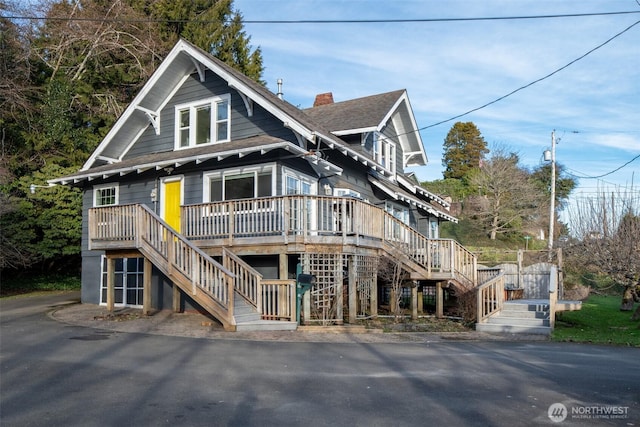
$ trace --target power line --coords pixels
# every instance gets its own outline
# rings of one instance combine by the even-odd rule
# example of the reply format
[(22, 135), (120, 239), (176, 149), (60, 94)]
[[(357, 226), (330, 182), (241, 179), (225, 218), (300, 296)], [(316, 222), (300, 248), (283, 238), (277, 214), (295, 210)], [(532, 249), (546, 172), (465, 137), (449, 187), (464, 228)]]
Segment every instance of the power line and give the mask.
[(542, 77), (516, 89), (487, 103), (450, 118), (418, 129), (418, 131), (425, 130), (449, 122), (485, 108), (509, 97), (520, 91), (521, 91), (549, 78), (579, 61), (604, 46), (631, 29), (635, 26), (640, 23), (640, 21), (636, 21), (636, 22), (597, 46), (586, 52), (586, 53), (571, 61), (565, 65)]
[(576, 178), (583, 179), (597, 179), (605, 177), (614, 173), (620, 170), (631, 163), (640, 158), (640, 154), (630, 160), (619, 167), (611, 171), (601, 175), (595, 176), (580, 176), (566, 172), (565, 171), (566, 174)]
[[(616, 12), (606, 12), (563, 14), (535, 15), (508, 16), (502, 17), (480, 17), (458, 18), (425, 18), (371, 19), (310, 19), (288, 20), (242, 20), (243, 24), (357, 24), (380, 23), (421, 23), (490, 21), (509, 20), (550, 19), (621, 15), (638, 14), (640, 11), (618, 11)], [(18, 16), (1, 16), (2, 18), (12, 20), (40, 20), (63, 21), (94, 21), (112, 23), (198, 23), (206, 24), (218, 23), (221, 21), (215, 20), (200, 20), (196, 19), (174, 20), (136, 19), (119, 19), (64, 17)]]

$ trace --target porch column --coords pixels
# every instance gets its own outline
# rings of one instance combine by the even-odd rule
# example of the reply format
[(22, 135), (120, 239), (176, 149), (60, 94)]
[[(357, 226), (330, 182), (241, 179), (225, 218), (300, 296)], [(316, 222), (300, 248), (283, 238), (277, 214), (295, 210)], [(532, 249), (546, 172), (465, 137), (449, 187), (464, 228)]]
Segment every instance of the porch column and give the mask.
[(417, 320), (418, 316), (418, 297), (417, 284), (414, 280), (414, 282), (412, 282), (411, 291), (411, 296), (412, 312), (411, 316), (412, 320)]
[(151, 311), (151, 294), (152, 264), (145, 256), (144, 260), (143, 279), (143, 315), (149, 315)]
[(108, 256), (106, 260), (107, 264), (107, 310), (111, 312), (114, 310), (115, 298), (115, 259)]
[(279, 276), (278, 276), (280, 280), (287, 280), (288, 278), (288, 257), (287, 253), (280, 253), (279, 256)]
[(421, 290), (417, 290), (417, 307), (418, 313), (424, 313), (424, 301), (423, 297), (422, 286), (420, 286), (415, 289), (419, 289)]
[(443, 282), (437, 282), (436, 285), (436, 317), (441, 319), (444, 315), (443, 316), (444, 311), (443, 309), (444, 301)]
[[(337, 324), (342, 325), (344, 322), (343, 303), (344, 305), (344, 280), (340, 279), (336, 285), (336, 320)], [(340, 275), (336, 275), (335, 277), (340, 277)]]
[(311, 318), (310, 314), (311, 308), (311, 299), (310, 295), (311, 293), (312, 292), (309, 291), (305, 292), (302, 298), (303, 314), (302, 312), (303, 315), (300, 322), (304, 325), (308, 324)]
[(357, 276), (356, 272), (354, 256), (350, 256), (348, 263), (348, 297), (349, 299), (348, 303), (349, 309), (349, 323), (354, 324), (357, 319)]
[(374, 279), (370, 280), (371, 284), (370, 297), (370, 301), (371, 317), (377, 320), (378, 312), (378, 286), (376, 277), (372, 277)]

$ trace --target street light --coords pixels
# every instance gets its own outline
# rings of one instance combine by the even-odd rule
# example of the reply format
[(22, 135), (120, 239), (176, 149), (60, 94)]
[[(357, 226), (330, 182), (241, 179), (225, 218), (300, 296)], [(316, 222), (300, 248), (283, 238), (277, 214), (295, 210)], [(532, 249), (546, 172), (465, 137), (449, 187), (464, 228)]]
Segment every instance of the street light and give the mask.
[(556, 144), (555, 133), (554, 129), (551, 134), (551, 150), (545, 150), (544, 155), (544, 161), (551, 161), (551, 184), (550, 193), (551, 191), (550, 210), (549, 229), (548, 242), (549, 258), (552, 258), (551, 252), (553, 248), (553, 239), (555, 216), (555, 198), (556, 176), (556, 169), (555, 146)]
[(49, 188), (55, 186), (55, 184), (43, 185), (30, 184), (30, 192), (31, 194), (35, 194), (36, 190), (36, 188)]

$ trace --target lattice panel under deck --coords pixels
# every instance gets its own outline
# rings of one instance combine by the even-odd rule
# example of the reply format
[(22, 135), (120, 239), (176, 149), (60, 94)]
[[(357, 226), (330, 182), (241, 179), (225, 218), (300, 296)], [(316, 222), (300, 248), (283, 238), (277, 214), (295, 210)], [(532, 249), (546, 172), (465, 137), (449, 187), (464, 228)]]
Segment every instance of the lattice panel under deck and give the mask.
[(338, 317), (338, 293), (342, 289), (344, 256), (340, 253), (307, 253), (302, 256), (303, 264), (303, 270), (316, 276), (316, 283), (310, 291), (311, 297), (311, 321), (321, 320), (323, 323), (343, 320)]
[(371, 314), (371, 293), (377, 279), (378, 259), (377, 257), (355, 255), (354, 258), (357, 280), (356, 286), (358, 306), (357, 311), (357, 316), (361, 317), (365, 317)]

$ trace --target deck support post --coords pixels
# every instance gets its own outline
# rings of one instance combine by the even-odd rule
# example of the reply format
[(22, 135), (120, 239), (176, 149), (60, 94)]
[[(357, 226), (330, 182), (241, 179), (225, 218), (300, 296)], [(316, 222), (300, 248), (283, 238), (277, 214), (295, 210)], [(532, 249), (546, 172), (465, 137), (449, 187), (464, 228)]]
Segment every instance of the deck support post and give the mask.
[(143, 276), (143, 315), (149, 315), (151, 311), (151, 302), (152, 300), (151, 296), (152, 268), (152, 264), (150, 260), (145, 257), (144, 259)]
[(444, 302), (443, 282), (440, 281), (436, 283), (436, 317), (439, 318), (443, 318), (444, 316), (444, 308), (443, 310)]
[(355, 266), (355, 256), (349, 256), (348, 267), (348, 299), (349, 319), (349, 323), (352, 324), (356, 323), (357, 319), (357, 274)]
[(279, 254), (279, 276), (278, 276), (280, 280), (285, 280), (289, 279), (288, 274), (288, 256), (286, 252)]
[(106, 303), (108, 311), (113, 312), (115, 304), (115, 258), (107, 257), (106, 261), (107, 263), (107, 299)]
[(180, 313), (181, 311), (181, 292), (179, 288), (176, 283), (172, 283), (173, 288), (172, 299), (172, 308), (174, 313)]
[(374, 280), (371, 280), (372, 286), (371, 284), (370, 297), (370, 302), (371, 316), (373, 319), (377, 319), (378, 315), (378, 286), (377, 281), (374, 277)]
[(417, 283), (413, 281), (411, 288), (411, 298), (412, 312), (411, 316), (412, 320), (417, 320), (418, 318), (418, 298)]

